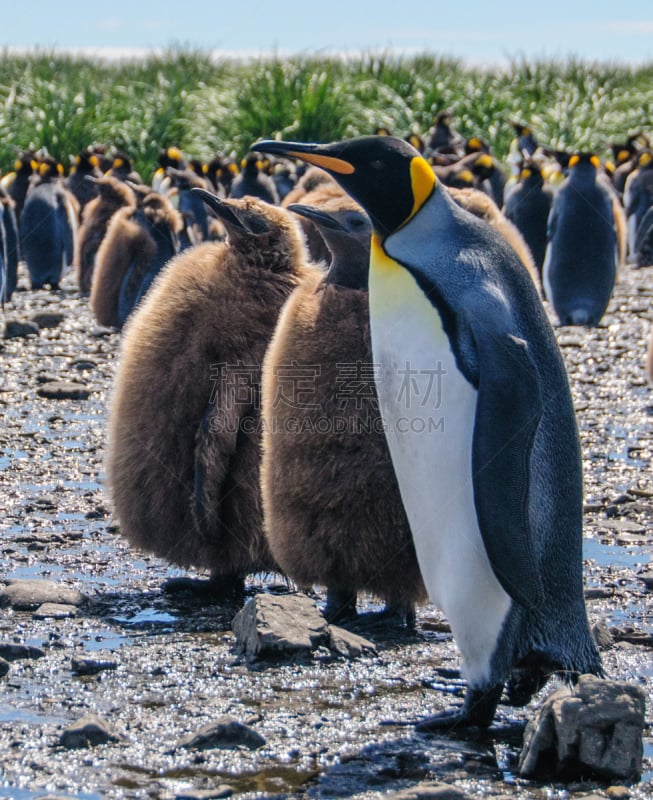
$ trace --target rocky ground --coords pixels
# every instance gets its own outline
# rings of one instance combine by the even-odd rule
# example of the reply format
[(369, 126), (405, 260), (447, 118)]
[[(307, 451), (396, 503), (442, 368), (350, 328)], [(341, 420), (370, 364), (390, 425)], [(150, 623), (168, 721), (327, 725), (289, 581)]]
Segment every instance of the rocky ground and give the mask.
[[(8, 337), (0, 342), (0, 585), (14, 579), (38, 579), (39, 596), (0, 586), (0, 750), (0, 798), (64, 797), (101, 798), (203, 798), (233, 795), (269, 797), (374, 797), (420, 785), (423, 796), (555, 798), (607, 796), (640, 800), (653, 796), (653, 737), (646, 729), (642, 781), (626, 787), (591, 780), (568, 783), (526, 781), (516, 776), (524, 724), (552, 686), (524, 710), (502, 707), (488, 738), (461, 741), (417, 735), (412, 728), (383, 724), (390, 720), (412, 720), (449, 706), (463, 694), (456, 652), (443, 617), (432, 607), (420, 608), (416, 633), (387, 630), (371, 634), (377, 653), (342, 659), (322, 648), (310, 662), (251, 668), (236, 654), (231, 611), (184, 594), (163, 593), (161, 584), (182, 572), (127, 547), (114, 526), (101, 480), (106, 407), (119, 346), (119, 334), (96, 327), (86, 300), (78, 296), (71, 276), (60, 293), (19, 291), (5, 311)], [(570, 371), (583, 442), (586, 477), (586, 585), (590, 619), (601, 628), (604, 663), (611, 677), (640, 685), (646, 691), (649, 720), (653, 709), (653, 592), (651, 555), (653, 551), (653, 397), (643, 374), (645, 343), (653, 318), (653, 269), (627, 272), (599, 329), (560, 328), (556, 332)], [(250, 590), (278, 590), (279, 578), (262, 576), (250, 582)], [(82, 734), (69, 726), (90, 714), (99, 718)], [(424, 782), (444, 782), (447, 787), (424, 789)]]

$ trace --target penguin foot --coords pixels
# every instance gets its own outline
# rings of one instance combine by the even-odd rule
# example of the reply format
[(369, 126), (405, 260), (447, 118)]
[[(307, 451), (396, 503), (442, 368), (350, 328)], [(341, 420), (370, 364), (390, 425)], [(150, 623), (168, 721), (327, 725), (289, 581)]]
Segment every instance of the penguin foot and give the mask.
[(327, 591), (326, 606), (324, 610), (324, 616), (329, 623), (340, 623), (357, 619), (356, 600), (357, 602), (356, 593), (341, 587), (328, 587)]
[(506, 686), (507, 698), (507, 704), (512, 706), (519, 707), (525, 706), (538, 691), (544, 687), (548, 680), (551, 674), (551, 669), (540, 667), (522, 668), (518, 667), (513, 670)]
[(420, 733), (454, 733), (472, 727), (486, 728), (490, 726), (494, 717), (503, 689), (503, 683), (486, 689), (472, 689), (468, 688), (463, 707), (459, 710), (450, 710), (427, 718), (416, 724), (416, 731)]
[(352, 627), (359, 631), (382, 631), (390, 629), (404, 628), (409, 631), (414, 631), (416, 623), (415, 606), (411, 603), (406, 604), (388, 605), (383, 611), (360, 614), (355, 618), (355, 623)]

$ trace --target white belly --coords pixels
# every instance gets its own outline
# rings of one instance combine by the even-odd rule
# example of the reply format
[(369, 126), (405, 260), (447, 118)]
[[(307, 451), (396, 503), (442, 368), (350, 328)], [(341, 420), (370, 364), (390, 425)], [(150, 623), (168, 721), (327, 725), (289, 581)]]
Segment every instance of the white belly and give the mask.
[(378, 397), (392, 459), (410, 525), (422, 574), (431, 600), (445, 612), (462, 655), (466, 678), (472, 683), (482, 683), (488, 676), (490, 659), (511, 601), (494, 576), (480, 535), (473, 497), (472, 448), (477, 392), (459, 371), (438, 313), (407, 270), (384, 261), (376, 265), (373, 258), (370, 276), (370, 311), (373, 357), (378, 373)]

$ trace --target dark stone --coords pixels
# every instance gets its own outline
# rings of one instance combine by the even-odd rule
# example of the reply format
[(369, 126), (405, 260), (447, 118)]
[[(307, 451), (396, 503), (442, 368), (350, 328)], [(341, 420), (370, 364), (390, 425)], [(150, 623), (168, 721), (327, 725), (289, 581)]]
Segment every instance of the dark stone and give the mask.
[(92, 391), (82, 384), (66, 381), (59, 380), (49, 382), (44, 384), (37, 389), (38, 396), (49, 399), (68, 399), (81, 400), (88, 399)]
[(45, 656), (45, 651), (40, 648), (34, 646), (14, 643), (0, 642), (0, 657), (8, 661), (21, 660), (33, 660), (41, 658)]
[(347, 630), (331, 624), (329, 630), (330, 636), (329, 647), (332, 651), (343, 657), (350, 658), (357, 658), (363, 656), (377, 655), (377, 651), (375, 645), (370, 641), (358, 635)]
[(574, 689), (564, 688), (550, 695), (527, 726), (524, 735), (524, 742), (519, 762), (519, 775), (541, 779), (558, 778), (570, 780), (596, 776), (604, 779), (634, 781), (640, 778), (643, 755), (643, 730), (645, 719), (645, 693), (640, 687), (629, 683), (604, 680), (591, 675), (582, 675)]
[(4, 677), (9, 671), (10, 667), (8, 661), (3, 658), (0, 657), (0, 677)]
[(123, 737), (110, 730), (108, 723), (97, 715), (89, 714), (74, 723), (62, 732), (59, 742), (61, 746), (70, 749), (88, 748), (107, 743), (122, 741)]
[(58, 312), (39, 312), (31, 316), (30, 321), (40, 328), (53, 328), (58, 327), (65, 318), (65, 314)]
[(245, 747), (252, 750), (261, 748), (266, 744), (266, 740), (251, 727), (229, 717), (223, 717), (214, 723), (203, 727), (196, 733), (187, 735), (180, 740), (178, 747), (182, 748), (199, 750), (214, 749), (230, 749), (238, 747)]
[(8, 321), (5, 323), (4, 336), (5, 339), (24, 338), (34, 335), (38, 335), (40, 329), (39, 326), (31, 322), (25, 321)]
[(71, 604), (51, 603), (44, 603), (36, 609), (32, 615), (34, 619), (40, 620), (49, 619), (60, 620), (75, 617), (77, 614), (77, 608)]

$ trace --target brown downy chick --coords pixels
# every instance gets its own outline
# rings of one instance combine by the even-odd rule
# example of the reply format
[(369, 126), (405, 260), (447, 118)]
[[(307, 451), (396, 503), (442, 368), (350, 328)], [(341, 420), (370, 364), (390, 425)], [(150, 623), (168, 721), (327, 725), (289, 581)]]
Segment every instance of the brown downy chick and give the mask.
[(202, 190), (198, 190), (228, 228), (229, 240), (221, 243), (206, 243), (181, 253), (165, 268), (125, 328), (121, 358), (109, 414), (108, 481), (121, 532), (132, 544), (182, 566), (209, 569), (217, 596), (242, 592), (245, 575), (277, 568), (265, 540), (259, 482), (260, 442), (259, 376), (261, 364), (281, 307), (306, 272), (306, 253), (299, 228), (289, 212), (253, 198), (225, 202)]
[(166, 264), (178, 251), (178, 236), (183, 224), (181, 216), (165, 196), (152, 192), (147, 195), (137, 207), (127, 206), (117, 211), (111, 219), (105, 236), (98, 250), (90, 300), (91, 307), (98, 323), (105, 326), (122, 327), (136, 305), (144, 296), (153, 280)]
[(332, 255), (328, 274), (315, 273), (297, 288), (283, 310), (263, 366), (263, 439), (262, 488), (267, 534), (273, 554), (284, 571), (302, 585), (322, 584), (327, 586), (327, 618), (334, 620), (355, 616), (357, 591), (367, 590), (386, 600), (388, 611), (413, 623), (414, 605), (426, 597), (408, 524), (390, 458), (378, 408), (371, 351), (367, 289), (371, 224), (358, 205), (347, 196), (331, 201), (331, 209), (294, 205), (290, 209), (312, 220), (318, 226)]
[(120, 208), (127, 207), (136, 208), (136, 197), (132, 189), (124, 182), (108, 176), (103, 176), (97, 180), (93, 177), (85, 179), (91, 182), (95, 181), (99, 192), (98, 197), (86, 204), (82, 216), (82, 222), (79, 231), (75, 261), (80, 291), (84, 293), (90, 292), (93, 278), (93, 271), (95, 266), (96, 254), (105, 235), (111, 218)]

